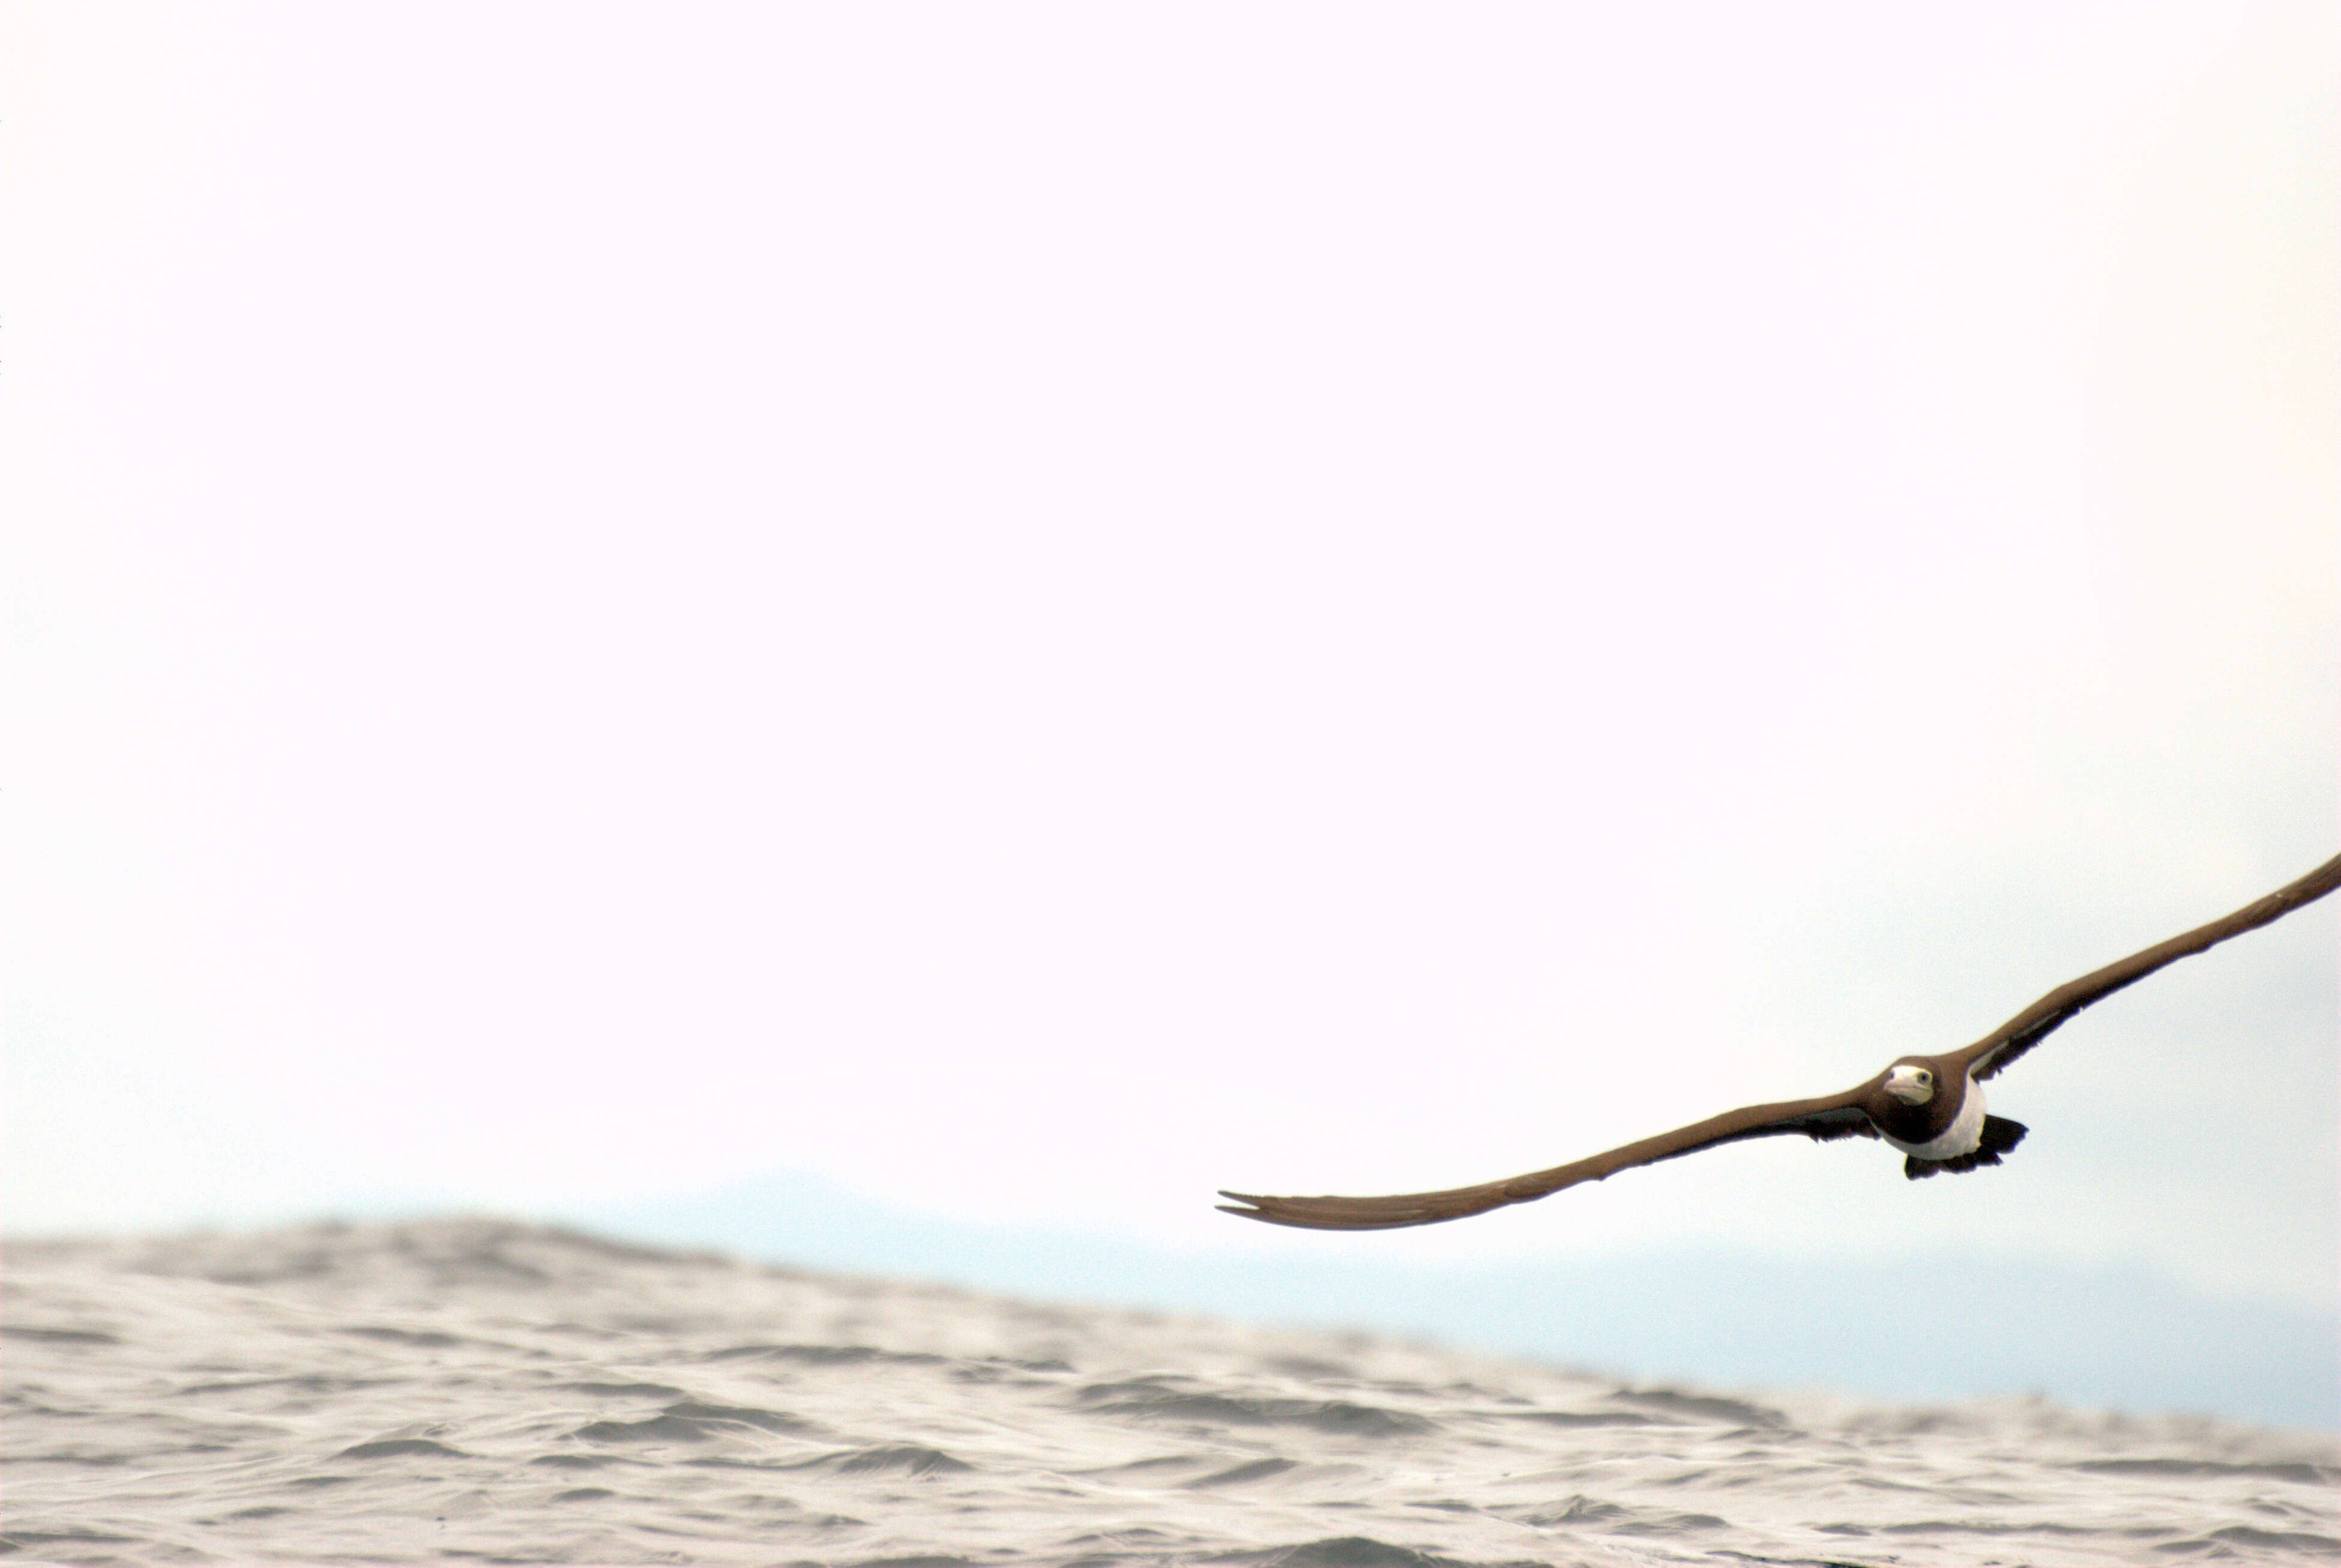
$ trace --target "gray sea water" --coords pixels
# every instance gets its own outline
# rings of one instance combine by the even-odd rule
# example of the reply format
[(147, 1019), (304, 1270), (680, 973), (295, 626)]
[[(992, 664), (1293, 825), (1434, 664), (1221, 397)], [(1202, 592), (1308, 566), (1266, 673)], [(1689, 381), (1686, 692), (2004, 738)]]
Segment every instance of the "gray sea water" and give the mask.
[(1382, 1340), (1024, 1302), (616, 1245), (575, 1233), (481, 1219), (120, 1241), (10, 1243), (5, 1251), (3, 1545), (21, 1561), (88, 1563), (304, 1560), (919, 1564), (1222, 1563), (1287, 1568), (1468, 1563), (2140, 1564), (2206, 1561), (2303, 1563), (2341, 1560), (2341, 1456), (2333, 1435), (2275, 1432), (2213, 1420), (2083, 1413), (2033, 1400), (1888, 1409), (1829, 1396), (1632, 1385), (1580, 1372)]

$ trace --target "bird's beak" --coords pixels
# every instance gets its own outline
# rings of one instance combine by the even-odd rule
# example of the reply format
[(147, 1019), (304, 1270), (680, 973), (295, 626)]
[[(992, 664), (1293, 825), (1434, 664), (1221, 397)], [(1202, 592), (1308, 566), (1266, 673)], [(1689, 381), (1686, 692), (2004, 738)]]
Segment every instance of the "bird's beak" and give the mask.
[(1913, 1077), (1899, 1074), (1888, 1075), (1884, 1087), (1888, 1092), (1901, 1102), (1913, 1106), (1925, 1103), (1931, 1096), (1931, 1091), (1921, 1086)]

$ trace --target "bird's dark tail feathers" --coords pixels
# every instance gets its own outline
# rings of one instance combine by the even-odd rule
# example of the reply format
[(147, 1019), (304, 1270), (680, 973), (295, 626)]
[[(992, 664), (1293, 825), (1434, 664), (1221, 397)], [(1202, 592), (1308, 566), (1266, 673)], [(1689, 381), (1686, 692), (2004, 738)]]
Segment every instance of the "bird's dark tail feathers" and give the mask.
[(1960, 1173), (1986, 1166), (1999, 1166), (2002, 1155), (2017, 1146), (2028, 1129), (2022, 1124), (1998, 1116), (1986, 1116), (1977, 1149), (1944, 1161), (1926, 1161), (1914, 1156), (1906, 1157), (1905, 1172), (1907, 1179), (1921, 1179), (1941, 1172)]

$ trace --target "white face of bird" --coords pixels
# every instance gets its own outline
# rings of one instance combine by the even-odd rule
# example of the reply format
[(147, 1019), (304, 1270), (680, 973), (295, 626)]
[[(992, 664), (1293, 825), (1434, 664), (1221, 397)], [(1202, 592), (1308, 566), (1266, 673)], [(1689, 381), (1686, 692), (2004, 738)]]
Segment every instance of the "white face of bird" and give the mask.
[(1884, 1086), (1887, 1092), (1907, 1104), (1914, 1106), (1925, 1104), (1932, 1098), (1936, 1090), (1936, 1078), (1932, 1069), (1912, 1064), (1898, 1064), (1888, 1069)]

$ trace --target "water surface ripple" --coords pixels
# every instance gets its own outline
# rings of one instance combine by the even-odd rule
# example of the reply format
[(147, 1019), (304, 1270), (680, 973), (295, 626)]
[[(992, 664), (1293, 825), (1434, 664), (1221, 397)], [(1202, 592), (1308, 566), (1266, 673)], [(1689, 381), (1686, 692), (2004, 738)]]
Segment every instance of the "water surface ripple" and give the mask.
[(1244, 1564), (1262, 1568), (1390, 1568), (1506, 1563), (2101, 1564), (2332, 1562), (2341, 1555), (2340, 1456), (2330, 1435), (2274, 1433), (2209, 1419), (2115, 1417), (2020, 1401), (1897, 1410), (1815, 1394), (1757, 1397), (1658, 1387), (1381, 1340), (1009, 1301), (935, 1287), (805, 1274), (493, 1221), (463, 1220), (137, 1241), (11, 1243), (5, 1255), (5, 1549), (27, 1563), (321, 1560), (878, 1564)]

